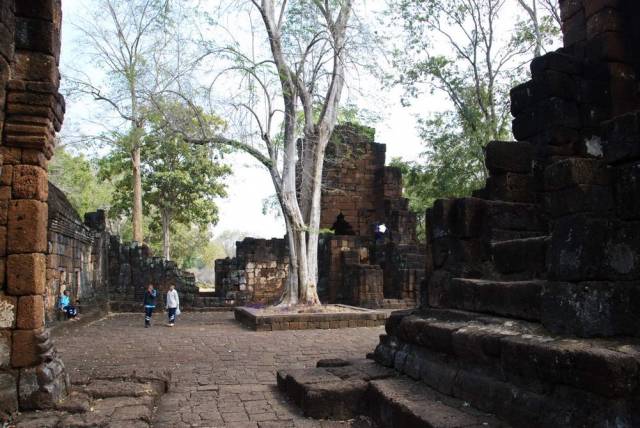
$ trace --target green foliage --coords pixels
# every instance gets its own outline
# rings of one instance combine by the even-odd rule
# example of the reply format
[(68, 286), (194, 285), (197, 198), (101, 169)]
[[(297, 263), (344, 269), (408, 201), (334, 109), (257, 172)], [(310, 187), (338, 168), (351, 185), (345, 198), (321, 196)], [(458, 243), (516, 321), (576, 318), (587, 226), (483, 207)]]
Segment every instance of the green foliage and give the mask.
[[(532, 48), (536, 41), (531, 22), (517, 21), (512, 31), (506, 38), (495, 29), (504, 17), (502, 0), (394, 0), (389, 10), (390, 21), (403, 29), (404, 44), (394, 52), (394, 66), (396, 73), (392, 83), (401, 85), (409, 96), (404, 102), (409, 104), (412, 97), (418, 97), (425, 91), (445, 95), (449, 103), (440, 111), (419, 119), (418, 128), (425, 147), (420, 163), (393, 160), (393, 164), (402, 168), (406, 194), (410, 198), (412, 207), (421, 217), (437, 198), (469, 195), (474, 189), (481, 187), (486, 177), (483, 149), (490, 140), (507, 140), (511, 138), (510, 126), (509, 93), (510, 88), (528, 78), (527, 64), (532, 57)], [(541, 17), (540, 28), (545, 41), (549, 43), (560, 33), (550, 17)]]
[(49, 180), (64, 192), (71, 203), (81, 217), (86, 213), (101, 209), (106, 209), (110, 206), (113, 189), (110, 183), (97, 179), (97, 173), (98, 167), (95, 161), (89, 160), (83, 154), (74, 155), (62, 147), (56, 149), (55, 154), (49, 166)]
[[(145, 218), (148, 218), (149, 242), (152, 247), (159, 245), (158, 236), (162, 236), (162, 221), (168, 222), (171, 232), (178, 237), (187, 233), (178, 226), (190, 228), (193, 224), (205, 229), (210, 224), (215, 224), (218, 219), (215, 198), (226, 196), (223, 178), (230, 173), (230, 168), (216, 161), (219, 153), (207, 146), (191, 144), (165, 126), (168, 120), (186, 130), (190, 127), (203, 126), (218, 128), (225, 124), (216, 116), (199, 116), (197, 123), (194, 115), (190, 115), (186, 107), (174, 103), (163, 106), (162, 113), (148, 114), (150, 125), (142, 142), (141, 169)], [(133, 186), (130, 154), (124, 149), (125, 145), (116, 145), (110, 153), (100, 160), (100, 177), (113, 183), (115, 189), (110, 217), (114, 218), (130, 215)], [(175, 250), (181, 243), (173, 241), (172, 246)], [(181, 256), (186, 263), (194, 257)]]

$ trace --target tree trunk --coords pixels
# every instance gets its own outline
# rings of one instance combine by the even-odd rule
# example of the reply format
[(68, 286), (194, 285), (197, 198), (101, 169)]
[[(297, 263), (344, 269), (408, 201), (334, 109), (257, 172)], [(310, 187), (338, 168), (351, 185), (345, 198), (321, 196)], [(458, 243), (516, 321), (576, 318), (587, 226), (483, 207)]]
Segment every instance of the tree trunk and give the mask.
[(132, 218), (133, 240), (139, 243), (143, 243), (143, 229), (142, 224), (143, 220), (142, 211), (142, 192), (141, 169), (141, 151), (139, 146), (136, 142), (132, 150), (132, 162), (133, 184), (133, 195)]
[(298, 303), (298, 261), (297, 254), (295, 250), (295, 241), (290, 219), (285, 215), (286, 228), (289, 247), (289, 266), (287, 282), (281, 300), (281, 304), (290, 305), (294, 305)]
[(167, 210), (162, 210), (161, 218), (162, 224), (163, 253), (163, 258), (166, 260), (170, 260), (170, 215)]

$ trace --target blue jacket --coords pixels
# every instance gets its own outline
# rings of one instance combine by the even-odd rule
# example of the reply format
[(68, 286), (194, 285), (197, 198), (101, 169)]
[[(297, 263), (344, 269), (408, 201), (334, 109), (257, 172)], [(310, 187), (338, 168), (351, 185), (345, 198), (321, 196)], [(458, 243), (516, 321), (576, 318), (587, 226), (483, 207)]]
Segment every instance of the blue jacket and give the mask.
[(59, 307), (60, 309), (64, 309), (65, 307), (70, 305), (70, 297), (64, 294), (60, 296), (59, 303)]
[(144, 306), (147, 307), (154, 307), (156, 306), (157, 294), (157, 290), (152, 290), (150, 294), (149, 290), (145, 291), (144, 300)]

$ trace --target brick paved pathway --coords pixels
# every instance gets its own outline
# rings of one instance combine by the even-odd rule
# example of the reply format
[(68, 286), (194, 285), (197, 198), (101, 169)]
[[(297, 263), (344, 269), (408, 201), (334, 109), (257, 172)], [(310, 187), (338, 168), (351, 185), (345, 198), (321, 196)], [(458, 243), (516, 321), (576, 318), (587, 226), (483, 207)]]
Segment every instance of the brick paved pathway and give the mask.
[(56, 339), (57, 346), (72, 377), (111, 374), (167, 370), (172, 372), (171, 391), (162, 397), (154, 421), (155, 427), (320, 427), (349, 426), (349, 423), (321, 422), (303, 418), (295, 407), (287, 403), (275, 387), (277, 369), (313, 367), (319, 358), (362, 358), (374, 348), (384, 327), (329, 330), (279, 331), (258, 333), (247, 330), (234, 321), (231, 312), (219, 313), (184, 313), (175, 328), (164, 327), (162, 314), (156, 314), (154, 328), (143, 329), (143, 315), (124, 314), (114, 315), (68, 332), (60, 331)]

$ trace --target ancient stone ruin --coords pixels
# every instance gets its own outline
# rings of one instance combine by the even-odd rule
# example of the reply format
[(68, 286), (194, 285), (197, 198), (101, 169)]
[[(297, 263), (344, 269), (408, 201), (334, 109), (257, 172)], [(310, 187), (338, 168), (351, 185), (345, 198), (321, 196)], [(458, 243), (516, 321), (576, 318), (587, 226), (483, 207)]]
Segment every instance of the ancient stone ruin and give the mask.
[[(424, 247), (418, 243), (416, 236), (416, 216), (409, 209), (407, 199), (402, 197), (402, 176), (397, 168), (385, 166), (385, 146), (374, 142), (374, 129), (349, 124), (337, 126), (327, 150), (327, 159), (323, 174), (323, 187), (320, 229), (334, 232), (321, 234), (319, 253), (319, 297), (323, 303), (341, 303), (372, 308), (403, 308), (416, 306), (420, 285), (424, 276)], [(261, 240), (249, 238), (237, 244), (237, 255), (234, 259), (219, 260), (216, 264), (216, 283), (218, 296), (222, 299), (244, 303), (268, 304), (276, 302), (280, 298), (288, 268), (288, 254), (285, 239)], [(385, 226), (385, 233), (376, 232), (376, 226)]]
[(333, 418), (366, 413), (382, 426), (495, 426), (503, 421), (518, 427), (565, 426), (608, 426), (631, 427), (640, 425), (638, 370), (640, 351), (637, 343), (640, 300), (640, 91), (638, 75), (640, 68), (640, 3), (631, 1), (561, 0), (564, 48), (532, 60), (531, 80), (511, 90), (514, 142), (491, 142), (486, 148), (486, 165), (491, 177), (473, 197), (438, 200), (427, 213), (428, 243), (426, 263), (427, 279), (418, 310), (394, 312), (372, 357), (379, 365), (343, 362), (338, 369), (320, 362), (318, 369), (278, 373), (279, 385), (310, 415)]
[(2, 169), (0, 192), (0, 313), (0, 412), (10, 412), (18, 408), (25, 409), (47, 407), (67, 394), (68, 378), (45, 328), (45, 298), (47, 238), (47, 200), (48, 194), (47, 163), (53, 152), (55, 132), (60, 129), (64, 113), (64, 101), (58, 90), (60, 77), (59, 73), (61, 9), (59, 1), (0, 1), (0, 121)]
[(237, 257), (215, 260), (215, 278), (216, 290), (215, 295), (224, 302), (231, 305), (243, 305), (249, 303), (267, 305), (277, 303), (283, 292), (289, 268), (288, 248), (285, 239), (261, 239), (248, 238), (236, 243)]
[(186, 308), (218, 305), (221, 301), (198, 291), (194, 274), (179, 269), (176, 263), (153, 255), (147, 246), (134, 243), (122, 243), (119, 237), (108, 233), (104, 211), (100, 211), (86, 214), (83, 222), (62, 191), (49, 183), (47, 279), (44, 296), (47, 323), (54, 323), (60, 314), (56, 307), (60, 295), (65, 289), (69, 289), (73, 298), (78, 300), (81, 313), (95, 312), (95, 316), (111, 311), (137, 311), (146, 286), (152, 283), (163, 295), (173, 284), (180, 292), (182, 305)]

